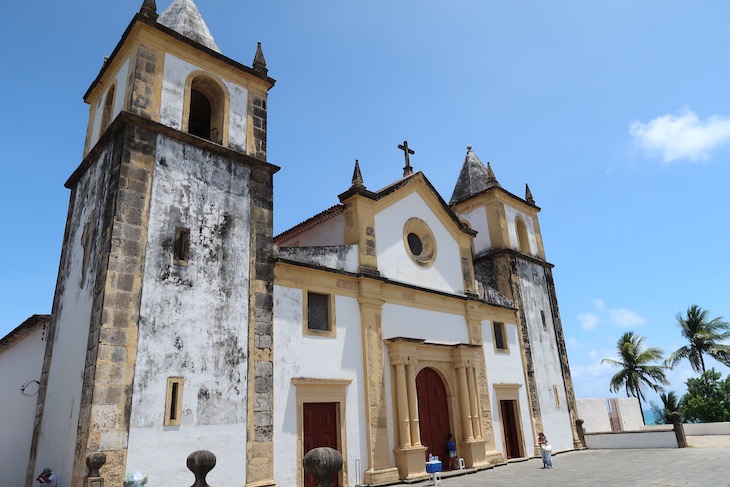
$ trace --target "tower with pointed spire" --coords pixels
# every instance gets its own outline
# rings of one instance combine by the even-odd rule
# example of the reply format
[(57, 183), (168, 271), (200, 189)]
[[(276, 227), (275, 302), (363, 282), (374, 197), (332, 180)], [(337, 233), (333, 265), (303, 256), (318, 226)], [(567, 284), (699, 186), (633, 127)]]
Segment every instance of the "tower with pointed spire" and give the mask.
[[(553, 265), (546, 261), (538, 217), (539, 210), (527, 183), (524, 199), (509, 192), (499, 184), (490, 163), (485, 166), (468, 145), (466, 157), (449, 203), (461, 219), (478, 232), (474, 240), (474, 269), (477, 280), (487, 287), (492, 287), (512, 300), (519, 311), (524, 367), (526, 372), (532, 419), (535, 431), (542, 431), (553, 440), (572, 432), (573, 438), (562, 438), (578, 447), (581, 445), (576, 428), (576, 406), (556, 292), (552, 272)], [(539, 446), (535, 444), (535, 452), (539, 455)]]
[(174, 0), (158, 16), (156, 0), (141, 0), (141, 6), (83, 98), (90, 106), (83, 160), (66, 183), (71, 195), (27, 476), (29, 486), (38, 468), (51, 464), (62, 485), (85, 486), (86, 456), (99, 452), (107, 454), (104, 475), (108, 485), (121, 485), (125, 472), (148, 471), (156, 483), (179, 485), (189, 482), (180, 462), (194, 449), (223, 444), (226, 450), (217, 449), (222, 477), (253, 485), (272, 485), (272, 300), (272, 180), (277, 167), (267, 162), (267, 96), (275, 81), (269, 76), (260, 42), (251, 68), (223, 55), (193, 0)]

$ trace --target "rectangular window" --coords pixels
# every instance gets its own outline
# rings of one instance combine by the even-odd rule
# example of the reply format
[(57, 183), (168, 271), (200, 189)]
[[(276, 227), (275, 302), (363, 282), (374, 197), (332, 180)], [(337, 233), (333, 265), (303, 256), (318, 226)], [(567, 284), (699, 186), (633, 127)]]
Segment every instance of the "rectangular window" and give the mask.
[(553, 390), (555, 398), (555, 403), (557, 408), (560, 408), (560, 399), (557, 385), (553, 385)]
[(499, 351), (508, 351), (507, 344), (505, 337), (505, 333), (504, 324), (500, 322), (493, 322), (493, 329), (495, 348)]
[(181, 227), (177, 227), (175, 231), (174, 250), (173, 248), (174, 258), (174, 263), (177, 265), (187, 266), (188, 262), (190, 231), (188, 228)]
[(547, 331), (546, 317), (545, 316), (544, 310), (541, 310), (541, 314), (542, 324), (544, 331)]
[(183, 378), (179, 377), (169, 377), (167, 381), (167, 386), (164, 426), (178, 426), (181, 424), (182, 404)]
[(330, 296), (328, 295), (311, 292), (308, 292), (307, 299), (307, 327), (309, 330), (326, 331), (330, 331), (329, 307)]

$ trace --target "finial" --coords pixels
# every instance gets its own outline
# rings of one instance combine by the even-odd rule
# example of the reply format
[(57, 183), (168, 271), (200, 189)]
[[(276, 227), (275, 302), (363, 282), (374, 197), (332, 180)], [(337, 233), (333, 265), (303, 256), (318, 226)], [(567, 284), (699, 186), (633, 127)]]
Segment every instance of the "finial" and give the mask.
[(361, 172), (358, 159), (356, 160), (352, 179), (352, 187), (365, 189), (363, 178)]
[(467, 145), (467, 152), (471, 152), (472, 151), (472, 147), (471, 145)]
[(253, 62), (253, 66), (254, 70), (259, 72), (267, 76), (268, 70), (266, 67), (266, 63), (262, 49), (260, 40), (257, 45), (256, 53)]
[(151, 19), (156, 20), (158, 16), (157, 11), (156, 0), (144, 0), (142, 6), (140, 10), (140, 14)]
[(490, 188), (495, 186), (497, 187), (501, 187), (501, 186), (497, 180), (495, 175), (491, 167), (491, 163), (489, 161), (487, 164), (487, 188)]
[(405, 165), (403, 169), (403, 178), (413, 173), (413, 169), (410, 163), (410, 157), (408, 156), (415, 154), (415, 151), (414, 151), (408, 147), (408, 141), (404, 140), (403, 144), (398, 144), (398, 148), (404, 151), (405, 161)]
[(530, 204), (535, 204), (535, 201), (532, 194), (528, 184), (526, 182), (525, 200)]

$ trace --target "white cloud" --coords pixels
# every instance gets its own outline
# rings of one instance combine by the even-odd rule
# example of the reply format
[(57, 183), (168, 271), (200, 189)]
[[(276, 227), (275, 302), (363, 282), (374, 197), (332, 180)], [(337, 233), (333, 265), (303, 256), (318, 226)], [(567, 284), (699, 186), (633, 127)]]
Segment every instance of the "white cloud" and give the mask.
[(577, 316), (581, 327), (585, 330), (594, 330), (597, 326), (601, 319), (596, 315), (587, 311), (586, 313), (581, 313)]
[(645, 324), (646, 320), (636, 312), (625, 308), (609, 308), (608, 311), (610, 320), (613, 325), (619, 328), (628, 329), (638, 327)]
[(669, 114), (663, 115), (645, 123), (638, 121), (631, 122), (630, 133), (639, 148), (650, 155), (659, 155), (665, 163), (681, 159), (687, 159), (692, 161), (707, 160), (711, 155), (712, 151), (721, 145), (730, 141), (730, 117), (716, 115), (708, 117), (705, 121), (699, 119), (697, 115), (688, 108), (684, 108), (678, 115)]

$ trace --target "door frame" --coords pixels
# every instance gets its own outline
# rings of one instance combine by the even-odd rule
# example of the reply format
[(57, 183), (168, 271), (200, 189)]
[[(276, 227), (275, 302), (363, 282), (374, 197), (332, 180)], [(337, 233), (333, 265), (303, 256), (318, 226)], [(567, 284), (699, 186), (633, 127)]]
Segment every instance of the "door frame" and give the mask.
[(303, 408), (304, 403), (336, 403), (337, 443), (338, 449), (341, 453), (343, 458), (343, 465), (339, 477), (339, 485), (343, 486), (348, 485), (348, 461), (346, 436), (346, 394), (347, 386), (351, 384), (352, 380), (334, 379), (292, 378), (292, 383), (296, 389), (296, 407), (297, 447), (297, 486), (304, 487), (304, 477), (302, 468), (304, 452), (304, 433)]
[(494, 397), (496, 410), (499, 415), (502, 444), (502, 453), (505, 460), (507, 460), (505, 419), (503, 418), (501, 408), (501, 401), (514, 401), (514, 412), (516, 423), (518, 446), (521, 456), (517, 458), (529, 458), (528, 451), (525, 444), (525, 434), (522, 419), (519, 395), (519, 391), (523, 384), (494, 384)]

